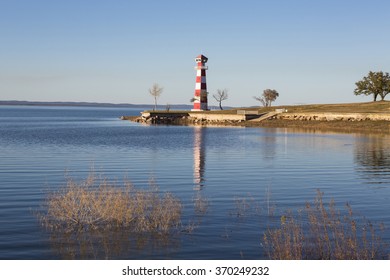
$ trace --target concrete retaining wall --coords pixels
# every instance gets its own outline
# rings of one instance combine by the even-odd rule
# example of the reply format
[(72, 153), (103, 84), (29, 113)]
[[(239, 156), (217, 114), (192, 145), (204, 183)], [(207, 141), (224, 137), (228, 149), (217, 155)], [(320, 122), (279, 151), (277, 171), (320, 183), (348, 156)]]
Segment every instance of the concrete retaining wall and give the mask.
[(206, 120), (207, 121), (244, 121), (245, 119), (245, 115), (229, 114), (217, 114), (197, 113), (192, 113), (190, 112), (188, 113), (190, 118)]
[(143, 123), (164, 124), (215, 124), (236, 123), (240, 122), (245, 121), (246, 117), (245, 115), (229, 114), (215, 114), (207, 112), (204, 113), (200, 112), (152, 112), (142, 112), (141, 117), (136, 119), (135, 121)]

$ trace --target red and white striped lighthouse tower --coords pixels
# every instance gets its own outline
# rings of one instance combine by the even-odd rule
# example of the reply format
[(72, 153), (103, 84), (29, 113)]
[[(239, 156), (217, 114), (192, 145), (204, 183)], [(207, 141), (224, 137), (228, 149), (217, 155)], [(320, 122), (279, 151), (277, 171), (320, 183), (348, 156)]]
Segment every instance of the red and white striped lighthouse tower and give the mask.
[(208, 92), (207, 93), (206, 74), (206, 70), (208, 70), (208, 67), (204, 65), (208, 60), (208, 58), (201, 54), (195, 58), (196, 63), (197, 61), (197, 66), (194, 68), (197, 70), (196, 81), (194, 97), (194, 104), (193, 111), (204, 110), (208, 110), (208, 102), (207, 98)]

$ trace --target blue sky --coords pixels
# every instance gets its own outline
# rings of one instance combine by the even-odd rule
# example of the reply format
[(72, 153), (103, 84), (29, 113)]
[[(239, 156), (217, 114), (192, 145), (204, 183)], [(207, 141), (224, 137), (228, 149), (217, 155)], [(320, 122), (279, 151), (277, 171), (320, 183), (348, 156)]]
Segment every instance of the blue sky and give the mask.
[[(390, 1), (384, 0), (356, 1), (348, 0), (295, 0), (188, 1), (162, 0), (127, 1), (123, 0), (100, 1), (96, 0), (0, 0), (0, 100), (59, 101), (79, 101), (125, 103), (152, 103), (153, 99), (148, 93), (148, 89), (155, 81), (165, 88), (158, 102), (162, 104), (190, 103), (195, 87), (195, 57), (201, 52), (209, 58), (207, 76), (208, 90), (211, 96), (218, 89), (228, 88), (230, 98), (223, 104), (233, 106), (251, 106), (257, 104), (253, 97), (268, 88), (276, 89), (280, 95), (275, 104), (280, 105), (318, 103), (358, 102), (371, 101), (370, 97), (353, 96), (354, 84), (371, 70), (390, 72), (390, 49), (389, 22)], [(217, 105), (210, 95), (209, 105)]]

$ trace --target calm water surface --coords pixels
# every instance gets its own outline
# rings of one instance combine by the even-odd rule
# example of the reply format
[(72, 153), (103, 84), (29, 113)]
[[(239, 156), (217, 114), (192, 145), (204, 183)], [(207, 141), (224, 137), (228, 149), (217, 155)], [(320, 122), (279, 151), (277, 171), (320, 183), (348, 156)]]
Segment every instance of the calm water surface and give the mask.
[[(386, 135), (342, 134), (281, 129), (222, 127), (160, 126), (147, 126), (119, 120), (120, 115), (138, 115), (140, 110), (111, 108), (0, 106), (0, 259), (94, 259), (260, 259), (265, 257), (261, 243), (262, 235), (269, 225), (280, 220), (280, 216), (288, 209), (297, 210), (315, 198), (317, 188), (324, 192), (324, 200), (335, 199), (337, 205), (341, 207), (347, 202), (351, 204), (355, 212), (371, 220), (390, 224), (390, 137)], [(127, 177), (136, 187), (146, 188), (152, 178), (161, 190), (174, 193), (184, 203), (183, 224), (197, 224), (192, 233), (163, 238), (154, 236), (130, 236), (122, 232), (101, 232), (88, 235), (56, 234), (48, 232), (41, 227), (33, 213), (42, 205), (47, 193), (64, 185), (68, 176), (78, 180), (86, 179), (91, 169), (110, 180), (121, 182)], [(197, 207), (195, 201), (204, 201), (209, 206), (201, 212)], [(390, 234), (385, 232), (385, 239), (389, 239)]]

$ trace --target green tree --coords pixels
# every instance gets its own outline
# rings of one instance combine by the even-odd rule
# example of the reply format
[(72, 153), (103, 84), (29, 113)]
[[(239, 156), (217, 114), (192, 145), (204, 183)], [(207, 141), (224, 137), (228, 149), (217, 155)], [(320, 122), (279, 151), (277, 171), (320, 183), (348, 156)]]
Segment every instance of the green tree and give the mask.
[(262, 103), (264, 107), (270, 107), (272, 102), (276, 100), (276, 99), (279, 95), (279, 94), (276, 90), (266, 89), (265, 91), (264, 89), (262, 96), (254, 96), (253, 98)]
[(385, 97), (390, 91), (390, 78), (389, 73), (383, 73), (382, 71), (378, 72), (374, 72), (370, 71), (367, 76), (365, 76), (362, 80), (355, 83), (356, 87), (354, 91), (354, 95), (359, 95), (363, 94), (368, 96), (372, 94), (375, 102), (377, 98), (379, 95), (383, 101)]

